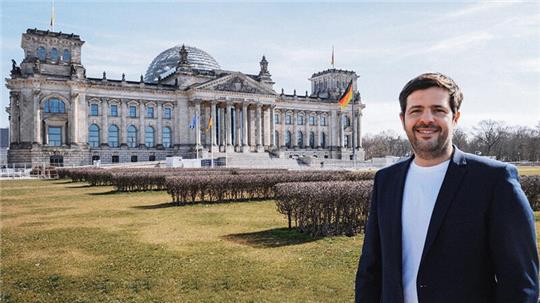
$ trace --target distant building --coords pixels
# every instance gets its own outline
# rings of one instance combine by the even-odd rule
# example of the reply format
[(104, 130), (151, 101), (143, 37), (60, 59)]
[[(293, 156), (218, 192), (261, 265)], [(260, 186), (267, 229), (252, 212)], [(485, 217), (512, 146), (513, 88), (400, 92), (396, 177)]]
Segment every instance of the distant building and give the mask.
[(10, 143), (9, 138), (9, 128), (0, 128), (0, 148), (8, 148)]
[(10, 141), (9, 140), (9, 129), (7, 128), (0, 128), (0, 164), (8, 163), (7, 162), (7, 150), (9, 146)]
[[(351, 159), (354, 141), (359, 160), (364, 158), (361, 143), (361, 120), (363, 105), (358, 100), (353, 120), (351, 104), (342, 111), (336, 102), (351, 80), (356, 93), (358, 75), (352, 71), (330, 69), (311, 75), (311, 92), (287, 94), (275, 92), (266, 57), (261, 57), (259, 73), (255, 75), (223, 70), (212, 56), (198, 48), (181, 45), (165, 50), (152, 61), (144, 77), (137, 81), (126, 81), (124, 74), (121, 79), (109, 79), (104, 71), (102, 78), (88, 78), (81, 62), (83, 42), (78, 35), (29, 29), (22, 36), (21, 46), (24, 51), (24, 57), (19, 67), (14, 60), (11, 75), (6, 84), (10, 92), (10, 105), (7, 109), (10, 116), (10, 137), (9, 162), (53, 163), (74, 165), (89, 164), (95, 159), (104, 163), (164, 160), (166, 156), (180, 156), (193, 159), (196, 154), (205, 156), (212, 151), (217, 158), (231, 152), (238, 156), (254, 153), (271, 153), (280, 157), (291, 157), (301, 151), (302, 155), (320, 158)], [(353, 125), (357, 131), (353, 141)]]

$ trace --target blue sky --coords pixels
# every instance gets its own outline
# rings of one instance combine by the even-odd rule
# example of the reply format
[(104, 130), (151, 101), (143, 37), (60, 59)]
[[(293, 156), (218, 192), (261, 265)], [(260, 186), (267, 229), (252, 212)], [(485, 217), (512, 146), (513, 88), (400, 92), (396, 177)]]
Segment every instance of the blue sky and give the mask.
[[(390, 129), (402, 134), (398, 116), (399, 108), (397, 97), (404, 84), (414, 76), (427, 71), (438, 71), (449, 75), (460, 85), (465, 96), (460, 125), (467, 130), (483, 119), (502, 120), (508, 125), (536, 126), (540, 121), (540, 2), (439, 3), (415, 2), (363, 2), (359, 3), (299, 2), (250, 3), (246, 2), (210, 2), (142, 1), (57, 1), (55, 31), (79, 34), (84, 41), (82, 59), (89, 77), (100, 77), (103, 71), (107, 71), (108, 78), (120, 78), (124, 72), (128, 80), (138, 80), (155, 56), (165, 49), (183, 43), (203, 49), (213, 56), (224, 69), (257, 74), (261, 55), (266, 55), (277, 93), (283, 88), (290, 94), (295, 88), (299, 94), (309, 90), (309, 78), (313, 73), (330, 67), (331, 49), (335, 47), (336, 68), (356, 71), (360, 76), (358, 84), (365, 106), (363, 123), (364, 131), (372, 133)], [(1, 1), (1, 65), (3, 78), (9, 77), (12, 57), (19, 63), (24, 55), (20, 45), (21, 34), (28, 28), (48, 29), (51, 12), (51, 1)], [(7, 88), (2, 84), (0, 104), (0, 127), (8, 127), (7, 115), (4, 110), (9, 101)]]

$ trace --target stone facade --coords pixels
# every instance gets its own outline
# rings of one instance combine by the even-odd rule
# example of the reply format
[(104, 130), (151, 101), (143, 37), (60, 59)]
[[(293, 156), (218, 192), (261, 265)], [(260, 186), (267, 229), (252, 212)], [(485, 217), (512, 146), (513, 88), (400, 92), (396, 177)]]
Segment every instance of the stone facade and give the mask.
[(66, 165), (84, 165), (100, 159), (102, 163), (159, 160), (175, 155), (187, 158), (206, 157), (212, 152), (217, 157), (230, 153), (241, 155), (245, 153), (266, 153), (285, 158), (300, 156), (335, 159), (351, 159), (354, 145), (358, 160), (364, 159), (361, 141), (361, 119), (364, 106), (359, 100), (354, 105), (354, 119), (352, 104), (342, 110), (336, 102), (351, 80), (356, 93), (356, 72), (331, 69), (312, 74), (311, 95), (275, 93), (266, 57), (261, 58), (259, 75), (253, 75), (218, 69), (207, 69), (190, 61), (187, 48), (181, 47), (176, 66), (165, 66), (168, 72), (154, 82), (138, 81), (126, 81), (124, 76), (120, 79), (108, 79), (104, 71), (102, 78), (88, 78), (81, 61), (83, 41), (76, 35), (30, 29), (21, 36), (24, 58), (19, 67), (14, 60), (11, 75), (6, 84), (10, 92), (10, 105), (7, 109), (10, 116), (10, 147), (8, 157), (9, 163), (62, 163)]

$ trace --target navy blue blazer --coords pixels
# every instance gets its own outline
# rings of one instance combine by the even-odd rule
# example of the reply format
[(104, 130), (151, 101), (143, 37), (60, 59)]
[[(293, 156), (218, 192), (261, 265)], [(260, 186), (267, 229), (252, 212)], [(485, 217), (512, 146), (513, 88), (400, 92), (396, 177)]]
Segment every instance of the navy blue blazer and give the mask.
[[(477, 303), (488, 302), (537, 303), (539, 287), (538, 274), (538, 257), (535, 232), (535, 219), (527, 199), (520, 186), (517, 171), (514, 166), (465, 153), (455, 148), (434, 207), (428, 230), (417, 278), (417, 290), (419, 303)], [(378, 171), (375, 177), (373, 193), (362, 253), (357, 271), (355, 297), (357, 303), (403, 303), (402, 272), (402, 199), (405, 180), (412, 158)]]

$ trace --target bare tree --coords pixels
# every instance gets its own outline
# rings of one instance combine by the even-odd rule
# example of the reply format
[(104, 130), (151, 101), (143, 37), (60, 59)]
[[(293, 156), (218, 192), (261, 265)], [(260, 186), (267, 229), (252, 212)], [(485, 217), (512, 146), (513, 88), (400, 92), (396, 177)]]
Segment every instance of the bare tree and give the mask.
[(473, 140), (476, 146), (483, 155), (492, 156), (496, 156), (496, 152), (495, 149), (500, 142), (507, 134), (507, 128), (502, 121), (488, 120), (481, 120), (477, 126), (473, 127)]

